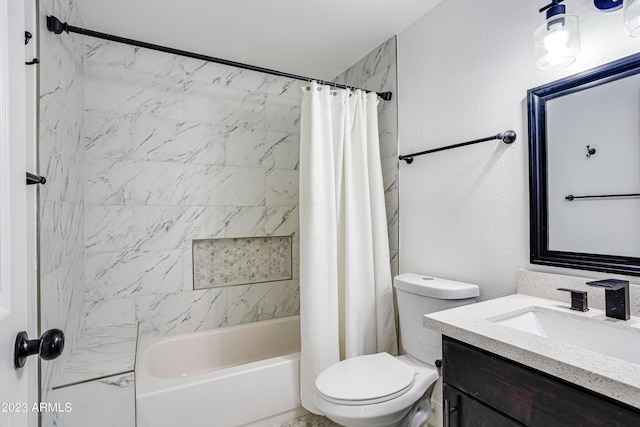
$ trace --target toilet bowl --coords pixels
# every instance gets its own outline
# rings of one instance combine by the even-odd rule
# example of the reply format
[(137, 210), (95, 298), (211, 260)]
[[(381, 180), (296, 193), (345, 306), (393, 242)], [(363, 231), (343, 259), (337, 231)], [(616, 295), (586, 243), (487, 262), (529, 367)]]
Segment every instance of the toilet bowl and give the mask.
[(380, 353), (353, 357), (339, 362), (327, 368), (316, 378), (314, 400), (316, 407), (327, 417), (337, 423), (349, 427), (422, 427), (427, 425), (427, 419), (431, 409), (431, 396), (439, 374), (434, 362), (441, 357), (441, 335), (422, 326), (422, 318), (424, 314), (468, 304), (475, 302), (480, 290), (477, 285), (430, 277), (413, 273), (405, 273), (394, 278), (394, 285), (397, 291), (400, 328), (403, 339), (403, 349), (407, 354), (395, 357), (387, 353)]
[(406, 355), (400, 356), (396, 358), (386, 353), (379, 353), (347, 359), (332, 366), (320, 374), (316, 381), (316, 390), (314, 396), (314, 403), (327, 417), (340, 424), (350, 427), (392, 427), (406, 425), (423, 425), (424, 423), (410, 424), (406, 422), (408, 418), (426, 421), (431, 408), (430, 399), (430, 392), (438, 377), (436, 368), (426, 365)]

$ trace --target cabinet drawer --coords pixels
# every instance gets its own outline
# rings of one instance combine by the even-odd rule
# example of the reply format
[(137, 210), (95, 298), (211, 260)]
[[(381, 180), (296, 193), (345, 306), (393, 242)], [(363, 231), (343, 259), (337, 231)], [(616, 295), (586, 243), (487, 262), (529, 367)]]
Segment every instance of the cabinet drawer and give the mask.
[(444, 381), (448, 386), (452, 386), (506, 415), (511, 418), (528, 426), (550, 427), (554, 426), (617, 427), (625, 427), (640, 426), (640, 411), (629, 406), (543, 373), (447, 337), (443, 337)]

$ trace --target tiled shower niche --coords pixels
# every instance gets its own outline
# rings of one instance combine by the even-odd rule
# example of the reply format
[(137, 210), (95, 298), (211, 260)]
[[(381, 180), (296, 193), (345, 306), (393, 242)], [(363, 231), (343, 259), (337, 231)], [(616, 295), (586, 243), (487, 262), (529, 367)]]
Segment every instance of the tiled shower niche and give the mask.
[(228, 238), (193, 240), (193, 259), (194, 289), (202, 289), (225, 286), (288, 280), (292, 280), (292, 241), (291, 236), (270, 236), (262, 237)]

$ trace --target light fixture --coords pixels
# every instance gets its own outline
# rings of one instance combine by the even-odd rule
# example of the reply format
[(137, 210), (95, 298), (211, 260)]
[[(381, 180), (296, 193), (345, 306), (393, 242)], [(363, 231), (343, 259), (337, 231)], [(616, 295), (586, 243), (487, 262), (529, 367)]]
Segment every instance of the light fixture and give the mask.
[(624, 2), (624, 9), (623, 13), (624, 19), (624, 28), (627, 33), (632, 37), (640, 37), (640, 0), (628, 0)]
[(624, 8), (623, 13), (624, 30), (632, 37), (636, 38), (640, 37), (640, 0), (594, 0), (595, 7), (601, 11), (609, 12)]
[(553, 0), (550, 4), (540, 9), (540, 13), (546, 10), (546, 21), (534, 32), (535, 60), (537, 66), (542, 69), (549, 69), (563, 67), (574, 63), (580, 51), (580, 39), (578, 17), (571, 15), (566, 15), (566, 6), (558, 4), (564, 0)]
[(612, 12), (620, 9), (623, 5), (623, 0), (594, 0), (594, 6), (599, 10), (605, 12)]

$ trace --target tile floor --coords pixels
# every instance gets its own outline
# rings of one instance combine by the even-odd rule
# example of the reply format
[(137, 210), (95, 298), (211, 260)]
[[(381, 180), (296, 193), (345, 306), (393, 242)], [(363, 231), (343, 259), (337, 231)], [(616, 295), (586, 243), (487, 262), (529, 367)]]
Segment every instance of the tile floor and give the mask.
[(296, 419), (279, 424), (273, 427), (341, 427), (341, 425), (335, 423), (324, 417), (310, 413), (301, 417), (296, 418)]

